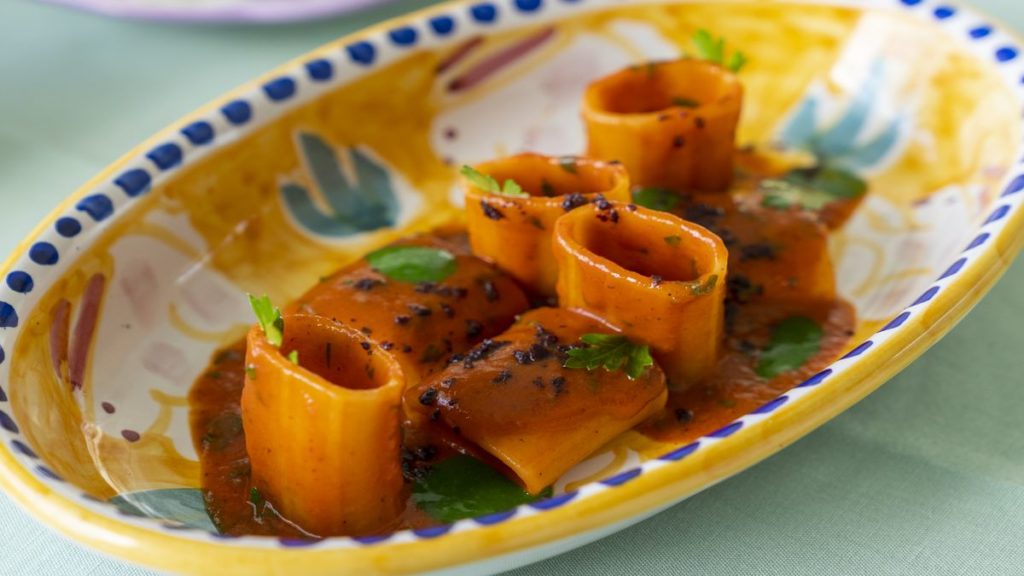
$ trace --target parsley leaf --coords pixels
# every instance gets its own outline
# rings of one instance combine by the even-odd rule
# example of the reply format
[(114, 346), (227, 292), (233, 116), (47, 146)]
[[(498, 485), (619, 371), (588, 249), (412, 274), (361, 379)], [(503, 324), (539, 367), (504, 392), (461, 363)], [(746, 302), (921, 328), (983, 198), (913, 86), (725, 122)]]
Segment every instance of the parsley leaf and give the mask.
[(687, 108), (695, 108), (699, 107), (700, 103), (696, 100), (688, 98), (682, 97), (675, 97), (671, 99), (672, 104), (675, 106)]
[(646, 368), (654, 364), (647, 345), (636, 344), (623, 336), (617, 335), (591, 333), (583, 335), (580, 340), (587, 346), (570, 349), (567, 353), (568, 357), (564, 364), (566, 368), (593, 370), (602, 367), (608, 371), (623, 370), (630, 379), (635, 379), (642, 375)]
[(660, 188), (648, 187), (635, 190), (631, 193), (634, 203), (647, 208), (664, 211), (670, 211), (676, 207), (681, 201), (680, 197), (668, 190)]
[(419, 508), (438, 521), (447, 522), (501, 512), (552, 494), (550, 488), (533, 497), (493, 468), (469, 456), (460, 455), (450, 458), (432, 466), (429, 473), (415, 483), (412, 490), (412, 500)]
[(786, 209), (796, 206), (808, 210), (820, 210), (829, 204), (839, 200), (857, 198), (866, 192), (867, 184), (854, 173), (835, 167), (819, 167), (808, 169), (800, 169), (791, 171), (782, 177), (763, 180), (758, 187), (764, 194), (762, 205), (769, 208)]
[(567, 172), (571, 174), (577, 174), (577, 161), (576, 157), (570, 156), (563, 156), (559, 158), (559, 164), (562, 169)]
[(455, 256), (446, 250), (422, 246), (390, 246), (378, 250), (366, 255), (365, 259), (374, 269), (388, 277), (399, 281), (412, 283), (425, 282), (438, 282), (447, 278), (455, 272), (457, 265)]
[(670, 235), (664, 237), (664, 242), (670, 246), (676, 247), (680, 245), (681, 241), (681, 237), (677, 235)]
[(725, 39), (720, 37), (716, 39), (706, 29), (700, 29), (694, 35), (692, 40), (697, 52), (699, 58), (721, 65), (734, 73), (738, 73), (743, 68), (747, 61), (746, 55), (740, 51), (734, 51), (730, 57), (726, 61), (725, 52)]
[(773, 378), (779, 374), (799, 368), (819, 352), (823, 331), (821, 327), (811, 319), (799, 316), (794, 316), (786, 319), (774, 328), (770, 345), (762, 353), (756, 369), (757, 374), (763, 378)]
[(713, 273), (703, 284), (699, 281), (694, 281), (689, 283), (690, 292), (694, 296), (703, 296), (711, 293), (717, 284), (718, 280), (718, 275)]
[(250, 294), (248, 296), (250, 304), (256, 316), (257, 321), (264, 333), (268, 342), (275, 347), (280, 347), (283, 342), (283, 337), (284, 323), (280, 310), (272, 304), (268, 296), (256, 297)]
[(515, 197), (528, 197), (529, 195), (523, 191), (522, 187), (512, 179), (505, 180), (504, 185), (500, 185), (496, 179), (489, 175), (482, 173), (470, 166), (464, 165), (460, 173), (475, 186), (480, 189), (491, 193)]
[(298, 367), (299, 364), (299, 356), (297, 350), (292, 350), (287, 356), (288, 360)]

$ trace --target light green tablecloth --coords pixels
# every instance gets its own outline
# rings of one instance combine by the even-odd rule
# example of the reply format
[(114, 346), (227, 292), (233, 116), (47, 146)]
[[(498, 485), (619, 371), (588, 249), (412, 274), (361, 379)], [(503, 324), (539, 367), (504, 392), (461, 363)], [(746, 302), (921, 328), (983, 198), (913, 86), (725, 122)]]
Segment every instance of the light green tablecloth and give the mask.
[[(566, 555), (516, 572), (521, 575), (682, 574), (883, 575), (1024, 574), (1024, 360), (1020, 351), (1024, 305), (1024, 266), (1020, 262), (959, 327), (899, 376), (863, 402), (777, 456), (633, 528)], [(56, 203), (109, 162), (158, 129), (231, 87), (345, 32), (430, 1), (406, 1), (346, 18), (277, 27), (188, 26), (116, 21), (18, 0), (0, 0), (0, 252), (7, 253)], [(0, 574), (123, 576), (149, 574), (78, 548), (41, 527), (0, 494)], [(1022, 0), (977, 0), (976, 4), (1024, 30)]]

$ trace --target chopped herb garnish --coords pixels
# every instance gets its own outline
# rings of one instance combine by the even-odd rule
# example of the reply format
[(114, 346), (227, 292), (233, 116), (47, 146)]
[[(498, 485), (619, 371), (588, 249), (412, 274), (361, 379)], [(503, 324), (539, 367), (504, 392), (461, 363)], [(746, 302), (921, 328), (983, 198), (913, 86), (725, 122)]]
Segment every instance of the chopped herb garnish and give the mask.
[(546, 180), (542, 180), (541, 185), (541, 191), (544, 196), (548, 197), (552, 197), (556, 195), (556, 192), (554, 187), (551, 183)]
[(623, 370), (630, 379), (635, 379), (642, 375), (645, 370), (654, 364), (648, 346), (634, 343), (622, 335), (615, 335), (591, 333), (583, 335), (580, 340), (586, 346), (568, 349), (567, 353), (568, 357), (563, 366), (568, 368), (592, 370), (602, 367), (609, 371)]
[(256, 297), (249, 293), (248, 297), (252, 308), (255, 314), (260, 327), (264, 333), (267, 340), (270, 344), (276, 347), (280, 347), (283, 342), (283, 337), (284, 323), (280, 310), (272, 304), (268, 296)]
[(664, 241), (670, 246), (679, 246), (681, 242), (681, 237), (677, 235), (664, 236)]
[(459, 455), (432, 465), (430, 471), (418, 479), (412, 488), (412, 501), (423, 511), (436, 520), (446, 523), (501, 512), (551, 495), (550, 488), (535, 496), (530, 495), (495, 469), (471, 457)]
[(559, 164), (562, 169), (567, 172), (571, 174), (577, 174), (577, 159), (572, 156), (563, 156), (559, 158)]
[(512, 179), (506, 179), (503, 185), (499, 185), (498, 181), (490, 175), (484, 174), (470, 166), (466, 165), (459, 172), (475, 186), (485, 191), (506, 196), (519, 197), (528, 197), (529, 195), (523, 191), (522, 187)]
[(832, 202), (860, 197), (867, 191), (867, 184), (855, 174), (837, 167), (822, 167), (818, 168), (793, 170), (780, 178), (773, 178), (762, 181), (758, 187), (764, 194), (762, 205), (769, 208), (784, 209), (798, 207), (808, 210), (820, 210)]
[(444, 280), (454, 273), (457, 265), (455, 256), (446, 250), (422, 246), (391, 246), (372, 252), (366, 256), (366, 260), (375, 270), (395, 280), (412, 283), (431, 281), (436, 282)]
[(724, 38), (714, 38), (707, 30), (701, 29), (695, 33), (692, 40), (696, 48), (697, 54), (699, 58), (724, 66), (729, 70), (735, 73), (739, 72), (744, 66), (747, 60), (745, 55), (739, 51), (734, 51), (732, 55), (726, 61), (725, 52), (725, 42)]
[(704, 282), (695, 281), (690, 283), (689, 284), (690, 291), (693, 296), (703, 296), (711, 293), (717, 284), (718, 278), (718, 274), (713, 274)]
[(297, 350), (292, 350), (287, 356), (288, 360), (292, 363), (297, 366), (299, 365), (299, 355)]
[(256, 379), (257, 373), (256, 367), (250, 364), (245, 366), (245, 371), (246, 377), (252, 380)]
[(265, 500), (259, 489), (255, 487), (251, 487), (249, 495), (249, 502), (254, 508), (255, 515), (257, 519), (261, 519), (265, 505)]
[(823, 331), (821, 327), (811, 319), (799, 316), (794, 316), (786, 319), (774, 328), (769, 346), (763, 351), (756, 369), (757, 374), (763, 378), (772, 378), (782, 373), (800, 368), (809, 360), (819, 352)]
[(665, 211), (671, 211), (680, 204), (681, 198), (671, 191), (666, 189), (650, 187), (638, 189), (633, 191), (632, 196), (635, 203), (650, 209)]
[(696, 100), (688, 98), (682, 97), (673, 97), (672, 100), (672, 104), (675, 106), (687, 108), (695, 108), (699, 107), (700, 103)]

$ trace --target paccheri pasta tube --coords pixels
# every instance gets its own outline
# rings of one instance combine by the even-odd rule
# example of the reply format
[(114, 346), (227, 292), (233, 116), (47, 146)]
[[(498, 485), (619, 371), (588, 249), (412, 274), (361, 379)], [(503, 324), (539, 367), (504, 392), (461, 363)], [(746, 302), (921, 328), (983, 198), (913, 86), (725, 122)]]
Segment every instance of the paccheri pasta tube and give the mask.
[(664, 374), (656, 364), (641, 364), (631, 377), (626, 366), (615, 370), (565, 367), (570, 347), (581, 346), (581, 338), (589, 334), (615, 334), (605, 326), (589, 318), (564, 309), (540, 308), (524, 314), (512, 328), (495, 338), (484, 342), (439, 374), (407, 392), (406, 403), (451, 429), (458, 437), (496, 458), (529, 493), (538, 493), (614, 437), (626, 431), (664, 407), (667, 396)]
[(655, 62), (625, 69), (591, 83), (583, 96), (582, 112), (587, 131), (589, 156), (609, 160), (618, 160), (626, 167), (634, 184), (680, 190), (725, 191), (732, 181), (734, 141), (742, 103), (743, 89), (736, 76), (720, 65), (697, 59), (681, 59), (668, 62)]
[[(557, 269), (550, 247), (552, 230), (556, 219), (567, 211), (593, 200), (600, 194), (609, 200), (628, 201), (630, 196), (629, 176), (621, 165), (575, 157), (552, 157), (526, 153), (488, 162), (464, 172), (467, 226), (473, 253), (493, 263), (513, 276), (534, 293), (546, 296), (554, 295)], [(512, 188), (507, 188), (505, 182), (513, 182)]]
[(318, 536), (373, 534), (393, 527), (406, 503), (400, 466), (402, 371), (395, 359), (367, 340), (360, 332), (322, 317), (303, 315), (284, 316), (283, 338), (279, 348), (270, 342), (259, 325), (251, 329), (247, 337), (246, 378), (241, 400), (242, 417), (254, 488), (286, 518)]
[(289, 307), (287, 311), (323, 316), (345, 324), (363, 333), (387, 351), (395, 355), (406, 370), (410, 383), (443, 367), (446, 359), (507, 328), (518, 314), (528, 308), (526, 296), (509, 276), (487, 263), (469, 254), (455, 242), (439, 238), (419, 238), (399, 242), (371, 254), (325, 279)]
[(561, 306), (582, 311), (602, 320), (631, 338), (650, 345), (655, 357), (667, 374), (671, 388), (683, 388), (709, 373), (716, 366), (723, 337), (727, 252), (720, 239), (704, 228), (667, 213), (627, 205), (607, 203), (581, 208), (563, 216), (556, 224), (554, 250), (559, 266), (558, 294)]

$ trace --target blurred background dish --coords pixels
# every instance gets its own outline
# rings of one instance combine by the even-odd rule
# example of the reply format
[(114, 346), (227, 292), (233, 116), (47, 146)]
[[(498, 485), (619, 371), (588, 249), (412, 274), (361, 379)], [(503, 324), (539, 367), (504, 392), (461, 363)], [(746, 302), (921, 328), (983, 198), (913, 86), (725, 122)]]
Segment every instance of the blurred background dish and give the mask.
[(302, 21), (346, 13), (365, 8), (383, 5), (393, 0), (39, 0), (45, 3), (70, 7), (122, 18), (169, 21), (196, 22), (262, 22), (266, 23)]

